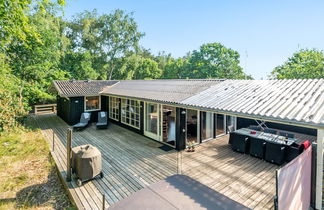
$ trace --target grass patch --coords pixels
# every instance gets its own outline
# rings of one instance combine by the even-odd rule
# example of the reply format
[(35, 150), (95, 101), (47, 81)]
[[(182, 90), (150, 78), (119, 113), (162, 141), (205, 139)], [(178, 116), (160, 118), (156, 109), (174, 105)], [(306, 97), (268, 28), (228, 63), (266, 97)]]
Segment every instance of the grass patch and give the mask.
[(32, 119), (28, 119), (26, 126), (29, 129), (24, 129), (14, 133), (1, 133), (0, 138), (0, 209), (68, 209), (73, 208), (56, 173), (55, 165), (49, 153), (48, 146), (41, 133), (36, 127)]

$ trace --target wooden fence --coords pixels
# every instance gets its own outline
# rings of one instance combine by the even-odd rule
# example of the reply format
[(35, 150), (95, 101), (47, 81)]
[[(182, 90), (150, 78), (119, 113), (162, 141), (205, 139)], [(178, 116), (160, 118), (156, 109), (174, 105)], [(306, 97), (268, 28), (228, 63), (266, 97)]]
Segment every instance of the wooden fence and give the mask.
[(34, 108), (34, 113), (39, 115), (40, 114), (47, 114), (56, 113), (57, 111), (57, 104), (45, 104), (41, 105), (35, 105)]

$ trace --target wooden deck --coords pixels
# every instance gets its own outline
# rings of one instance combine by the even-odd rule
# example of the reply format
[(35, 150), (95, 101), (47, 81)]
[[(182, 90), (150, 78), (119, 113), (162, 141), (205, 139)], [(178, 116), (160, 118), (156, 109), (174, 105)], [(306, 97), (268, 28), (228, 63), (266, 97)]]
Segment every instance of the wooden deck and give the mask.
[[(165, 146), (157, 142), (113, 124), (110, 124), (107, 130), (97, 130), (92, 126), (83, 131), (73, 133), (72, 146), (91, 144), (99, 148), (102, 153), (104, 177), (88, 182), (81, 187), (77, 187), (74, 181), (66, 184), (73, 199), (79, 209), (102, 209), (102, 193), (106, 196), (105, 207), (109, 206), (152, 183), (154, 183), (180, 171), (232, 199), (250, 208), (257, 209), (273, 209), (273, 198), (275, 194), (275, 170), (279, 167), (256, 158), (233, 152), (228, 144), (228, 135), (199, 145), (194, 153), (183, 152), (179, 153), (174, 150), (164, 151)], [(66, 152), (65, 145), (68, 125), (58, 117), (54, 115), (40, 115), (34, 117), (52, 148), (53, 130), (55, 134), (55, 150), (51, 152), (61, 174), (65, 179), (66, 173)]]
[(194, 153), (184, 153), (183, 157), (182, 172), (184, 174), (190, 176), (220, 193), (252, 209), (274, 209), (274, 203), (273, 199), (275, 194), (275, 172), (278, 166), (250, 156), (239, 153), (233, 152), (228, 144), (228, 136), (224, 136), (200, 145)]

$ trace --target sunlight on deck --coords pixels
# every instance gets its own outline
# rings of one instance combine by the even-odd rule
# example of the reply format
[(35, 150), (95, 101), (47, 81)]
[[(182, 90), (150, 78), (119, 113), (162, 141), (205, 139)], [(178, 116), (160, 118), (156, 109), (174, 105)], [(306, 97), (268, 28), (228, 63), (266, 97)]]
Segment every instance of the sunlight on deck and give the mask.
[[(174, 150), (165, 151), (160, 148), (163, 145), (126, 129), (110, 123), (109, 128), (105, 130), (97, 130), (92, 126), (83, 131), (73, 133), (73, 147), (84, 144), (91, 144), (99, 148), (102, 154), (103, 160), (103, 170), (105, 175), (103, 179), (96, 179), (88, 183), (78, 191), (74, 183), (70, 184), (70, 190), (75, 190), (75, 196), (79, 197), (80, 204), (86, 208), (97, 209), (101, 207), (101, 194), (105, 194), (107, 203), (106, 207), (118, 201), (151, 184), (164, 179), (169, 176), (177, 173), (181, 170), (182, 174), (187, 175), (197, 180), (218, 192), (250, 208), (259, 209), (273, 209), (273, 200), (275, 193), (275, 170), (279, 167), (266, 162), (240, 153), (233, 152), (228, 144), (228, 136), (224, 136), (202, 144), (196, 148), (195, 152), (188, 152), (184, 151), (180, 153)], [(68, 125), (55, 115), (34, 116), (51, 146), (52, 140), (52, 128), (55, 133), (56, 140), (61, 142), (61, 147), (57, 142), (54, 153), (56, 162), (60, 162), (62, 168), (64, 169), (66, 161), (66, 151), (64, 147), (66, 140), (66, 136)], [(63, 169), (62, 174), (66, 174)]]

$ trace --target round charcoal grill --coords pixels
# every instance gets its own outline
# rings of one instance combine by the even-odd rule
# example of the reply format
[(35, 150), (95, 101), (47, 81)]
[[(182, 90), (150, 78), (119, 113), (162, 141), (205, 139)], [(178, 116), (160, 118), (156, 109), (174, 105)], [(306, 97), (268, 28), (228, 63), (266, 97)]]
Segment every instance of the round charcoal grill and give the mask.
[(72, 161), (71, 159), (72, 165), (72, 171), (77, 177), (77, 183), (80, 187), (82, 184), (82, 182), (90, 180), (94, 178), (99, 175), (100, 175), (101, 179), (103, 177), (102, 168), (102, 161), (101, 152), (95, 147), (89, 144), (85, 145), (84, 145), (72, 148)]

